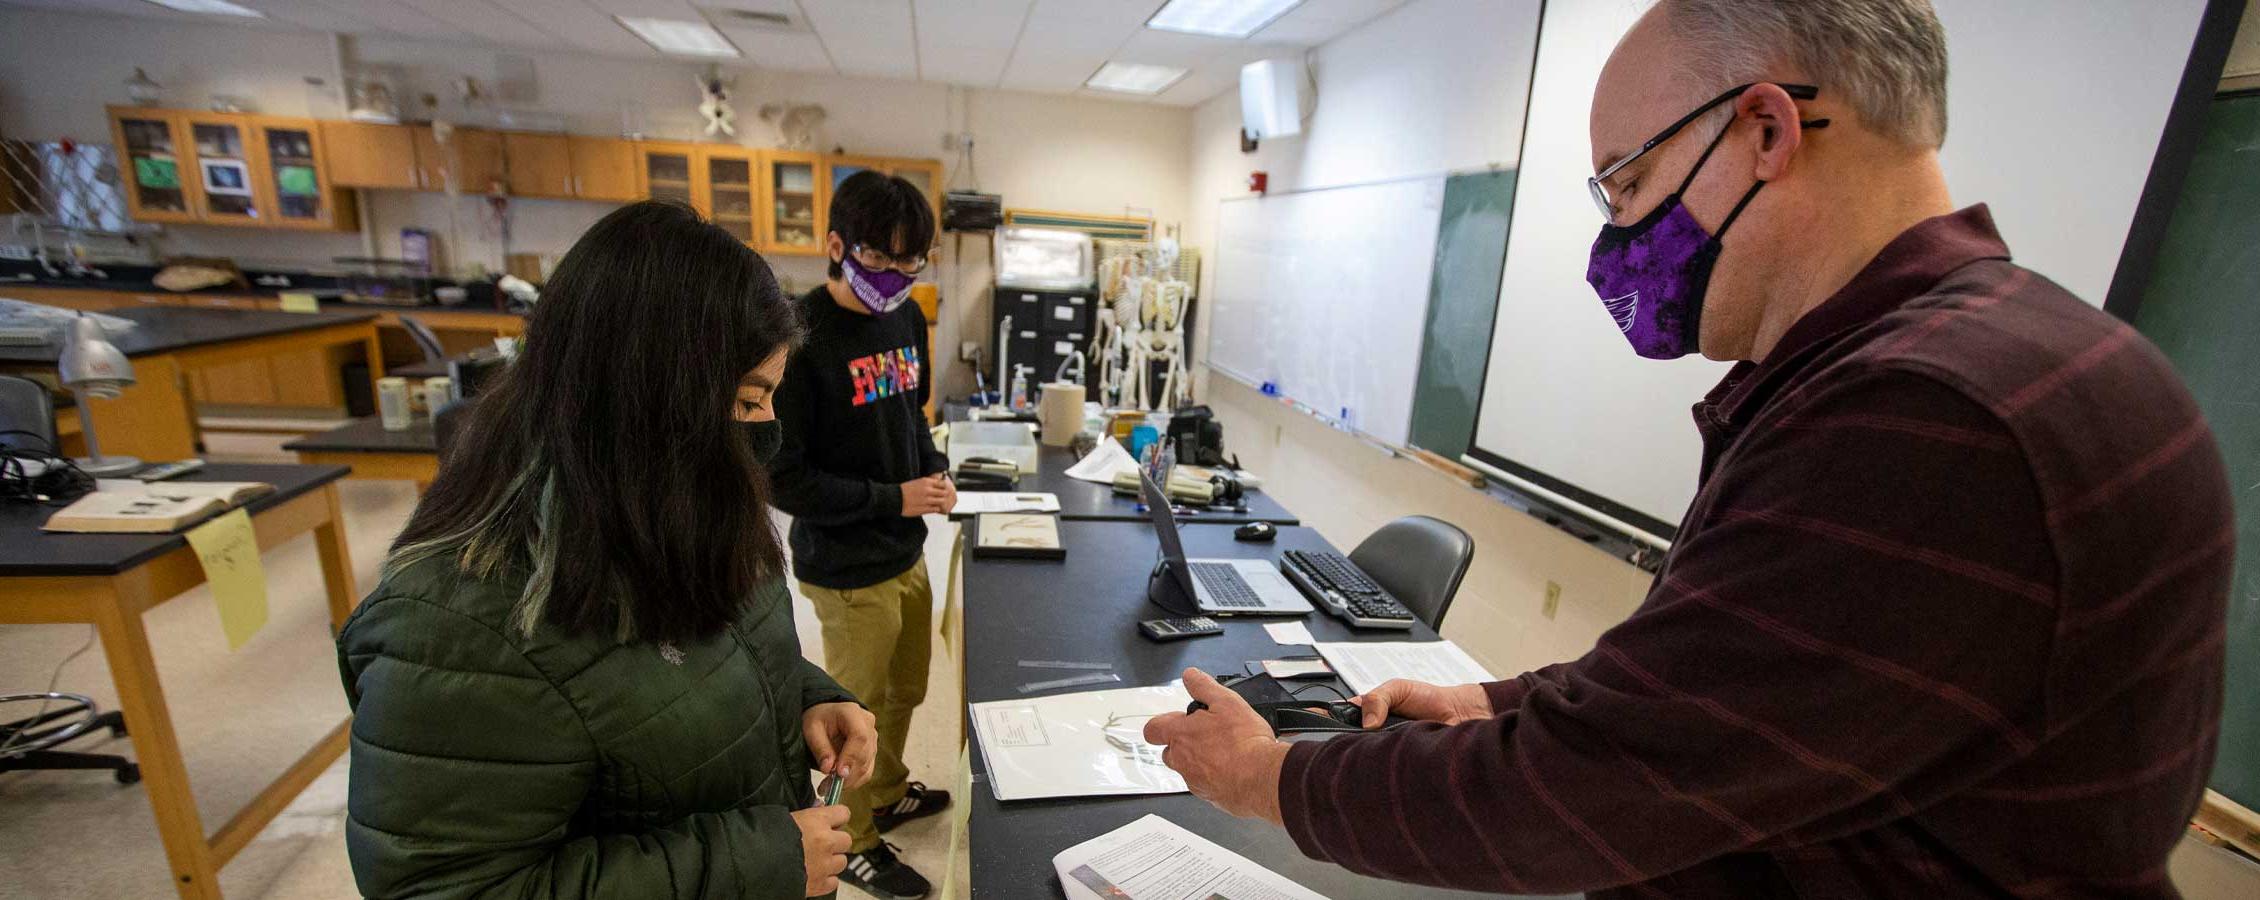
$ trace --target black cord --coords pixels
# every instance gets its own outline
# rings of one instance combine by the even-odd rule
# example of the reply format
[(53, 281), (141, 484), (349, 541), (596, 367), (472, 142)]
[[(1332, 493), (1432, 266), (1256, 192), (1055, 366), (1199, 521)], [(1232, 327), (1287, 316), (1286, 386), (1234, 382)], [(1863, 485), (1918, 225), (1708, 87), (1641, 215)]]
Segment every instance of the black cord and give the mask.
[[(0, 430), (0, 438), (12, 441), (0, 441), (0, 502), (19, 502), (61, 506), (94, 489), (95, 479), (81, 470), (42, 435), (19, 429)], [(41, 463), (42, 472), (32, 474), (30, 463)], [(38, 446), (17, 446), (13, 444), (34, 444)]]
[(1323, 689), (1333, 694), (1343, 702), (1348, 702), (1349, 697), (1329, 683), (1321, 682), (1312, 682), (1293, 689), (1288, 693), (1298, 699), (1302, 699), (1300, 695), (1303, 691), (1313, 688)]

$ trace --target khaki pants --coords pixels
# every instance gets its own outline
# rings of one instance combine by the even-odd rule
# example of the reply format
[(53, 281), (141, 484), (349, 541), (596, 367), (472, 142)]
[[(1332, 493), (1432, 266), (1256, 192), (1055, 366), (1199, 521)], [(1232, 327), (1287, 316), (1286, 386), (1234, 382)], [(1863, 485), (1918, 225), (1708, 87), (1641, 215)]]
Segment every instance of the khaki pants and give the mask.
[(897, 803), (906, 793), (909, 773), (902, 759), (913, 711), (926, 694), (932, 637), (932, 592), (923, 558), (909, 570), (889, 580), (863, 588), (838, 590), (801, 583), (802, 593), (810, 599), (822, 627), (825, 669), (841, 686), (856, 696), (876, 717), (877, 751), (871, 779), (862, 787), (846, 793), (842, 802), (850, 808), (851, 853), (866, 851), (880, 842), (871, 811)]

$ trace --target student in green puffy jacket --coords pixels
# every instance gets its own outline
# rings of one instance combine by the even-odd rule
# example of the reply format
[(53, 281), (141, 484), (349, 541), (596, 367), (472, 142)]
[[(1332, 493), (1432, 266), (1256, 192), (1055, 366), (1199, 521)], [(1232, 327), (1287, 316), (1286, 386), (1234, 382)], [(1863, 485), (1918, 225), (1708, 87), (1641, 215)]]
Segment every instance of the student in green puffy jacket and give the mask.
[(873, 716), (799, 651), (764, 464), (780, 440), (769, 399), (801, 332), (794, 310), (760, 256), (685, 206), (647, 201), (622, 208), (592, 226), (561, 261), (529, 321), (524, 351), (477, 401), (430, 491), (395, 544), (380, 583), (339, 635), (340, 665), (353, 719), (347, 846), (360, 891), (375, 898), (796, 898), (832, 892), (848, 846), (845, 806), (815, 806), (810, 771), (843, 774), (850, 785), (869, 777), (875, 744)]

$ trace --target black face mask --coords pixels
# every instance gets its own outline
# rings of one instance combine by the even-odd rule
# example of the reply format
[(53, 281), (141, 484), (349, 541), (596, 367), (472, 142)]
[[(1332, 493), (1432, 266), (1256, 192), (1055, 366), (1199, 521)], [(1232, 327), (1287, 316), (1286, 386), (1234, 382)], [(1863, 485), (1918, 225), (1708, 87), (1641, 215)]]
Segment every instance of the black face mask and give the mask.
[(779, 451), (783, 438), (781, 423), (774, 419), (766, 421), (752, 421), (739, 423), (744, 427), (753, 447), (757, 461), (765, 467), (771, 464)]

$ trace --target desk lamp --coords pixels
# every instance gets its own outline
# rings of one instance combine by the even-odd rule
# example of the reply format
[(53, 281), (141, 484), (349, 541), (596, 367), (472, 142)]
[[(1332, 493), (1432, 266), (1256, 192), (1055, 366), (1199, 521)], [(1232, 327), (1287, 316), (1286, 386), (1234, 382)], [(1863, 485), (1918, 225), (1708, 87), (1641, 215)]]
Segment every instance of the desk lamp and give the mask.
[(72, 460), (79, 469), (92, 476), (118, 475), (138, 470), (142, 464), (138, 458), (122, 456), (104, 456), (99, 449), (89, 398), (116, 399), (124, 388), (135, 383), (132, 367), (126, 356), (106, 340), (97, 321), (82, 314), (71, 321), (60, 359), (59, 372), (62, 383), (72, 391), (76, 401), (88, 456)]

